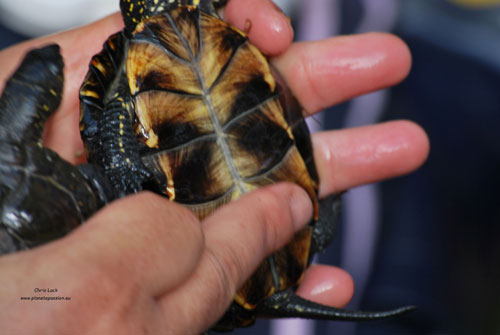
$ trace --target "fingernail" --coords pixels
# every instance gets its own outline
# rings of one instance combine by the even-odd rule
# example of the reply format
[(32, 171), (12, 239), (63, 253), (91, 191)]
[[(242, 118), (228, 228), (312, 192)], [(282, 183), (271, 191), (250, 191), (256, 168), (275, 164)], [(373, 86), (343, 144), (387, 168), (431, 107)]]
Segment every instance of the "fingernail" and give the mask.
[(289, 203), (292, 215), (293, 224), (296, 232), (297, 231), (304, 227), (312, 218), (312, 214), (313, 208), (311, 200), (307, 193), (301, 188), (295, 187), (290, 199)]
[(248, 19), (247, 20), (246, 18), (244, 27), (243, 32), (247, 35), (249, 35), (252, 27), (252, 21)]

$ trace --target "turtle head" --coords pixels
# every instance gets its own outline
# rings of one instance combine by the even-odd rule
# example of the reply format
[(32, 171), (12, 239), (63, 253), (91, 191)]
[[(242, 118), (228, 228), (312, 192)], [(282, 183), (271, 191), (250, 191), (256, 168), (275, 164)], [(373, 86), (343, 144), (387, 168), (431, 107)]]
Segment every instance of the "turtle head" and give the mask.
[(213, 15), (217, 15), (217, 10), (226, 5), (229, 0), (120, 0), (120, 6), (123, 19), (128, 33), (131, 34), (135, 29), (138, 23), (148, 18), (162, 13), (179, 6), (195, 6), (200, 8), (200, 9)]

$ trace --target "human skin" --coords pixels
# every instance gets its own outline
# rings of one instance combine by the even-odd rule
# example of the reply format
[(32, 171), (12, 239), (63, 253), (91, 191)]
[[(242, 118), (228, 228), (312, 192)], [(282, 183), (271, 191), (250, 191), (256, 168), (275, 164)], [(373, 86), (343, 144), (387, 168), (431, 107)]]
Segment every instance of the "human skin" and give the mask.
[[(203, 331), (215, 322), (230, 304), (236, 290), (251, 274), (265, 257), (283, 246), (311, 218), (311, 203), (304, 191), (294, 185), (282, 183), (255, 191), (223, 207), (202, 222), (198, 221), (190, 211), (149, 192), (143, 192), (114, 202), (94, 215), (82, 226), (66, 237), (41, 247), (0, 258), (0, 325), (5, 333), (47, 333), (138, 334), (142, 333), (193, 334)], [(253, 0), (253, 8), (247, 8), (245, 0), (231, 0), (225, 11), (225, 19), (242, 29), (251, 28), (248, 32), (250, 40), (269, 56), (303, 106), (307, 115), (350, 98), (398, 83), (407, 75), (412, 61), (405, 44), (395, 36), (377, 33), (333, 38), (316, 42), (292, 43), (293, 33), (289, 20), (268, 0)], [(313, 134), (314, 154), (319, 175), (321, 197), (356, 186), (408, 173), (419, 167), (427, 157), (429, 145), (425, 132), (416, 124), (406, 121), (394, 121), (365, 127)], [(28, 49), (56, 42), (60, 45), (65, 63), (65, 89), (61, 107), (48, 124), (44, 141), (72, 164), (84, 161), (82, 144), (78, 131), (78, 89), (87, 71), (90, 58), (100, 50), (106, 37), (124, 27), (120, 15), (116, 14), (84, 27), (22, 43), (0, 52), (0, 86), (16, 67)], [(349, 275), (342, 270), (331, 266), (316, 265), (310, 268), (297, 292), (306, 299), (341, 308), (351, 299), (354, 286)], [(70, 301), (21, 301), (20, 296), (32, 296), (34, 288), (57, 288), (59, 295), (72, 297)]]

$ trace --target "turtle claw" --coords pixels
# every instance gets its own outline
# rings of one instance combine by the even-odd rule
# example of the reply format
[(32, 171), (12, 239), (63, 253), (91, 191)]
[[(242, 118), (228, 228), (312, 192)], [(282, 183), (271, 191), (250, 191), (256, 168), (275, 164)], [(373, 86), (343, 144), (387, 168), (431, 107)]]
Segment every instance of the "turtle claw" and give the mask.
[(143, 166), (139, 166), (124, 164), (117, 167), (107, 169), (106, 174), (108, 175), (111, 182), (119, 197), (123, 197), (130, 194), (141, 192), (143, 189), (143, 184), (152, 178), (151, 173)]

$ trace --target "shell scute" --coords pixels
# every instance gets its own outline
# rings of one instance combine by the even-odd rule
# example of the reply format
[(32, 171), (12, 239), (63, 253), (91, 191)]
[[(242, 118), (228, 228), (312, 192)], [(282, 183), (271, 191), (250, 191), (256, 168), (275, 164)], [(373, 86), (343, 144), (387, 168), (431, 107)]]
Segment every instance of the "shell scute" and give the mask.
[(234, 54), (247, 39), (245, 35), (236, 31), (224, 21), (214, 19), (214, 17), (202, 12), (200, 16), (200, 29), (201, 51), (199, 59), (199, 66), (207, 88), (212, 89), (212, 87), (228, 65)]
[(150, 170), (158, 172), (160, 174), (168, 170), (173, 182), (175, 189), (176, 201), (186, 204), (192, 204), (208, 202), (223, 196), (234, 184), (220, 148), (217, 144), (214, 136), (191, 143), (189, 146), (184, 146), (161, 152), (157, 154), (145, 157), (144, 161)]
[(278, 107), (276, 99), (273, 99), (261, 105), (259, 109), (254, 111), (230, 124), (226, 129), (228, 136), (228, 141), (235, 164), (240, 173), (243, 178), (247, 178), (260, 175), (278, 164), (289, 149), (295, 143), (286, 130), (286, 125), (277, 123), (272, 117)]
[(138, 41), (132, 41), (128, 51), (127, 66), (127, 73), (131, 94), (135, 95), (141, 92), (151, 90), (160, 90), (178, 92), (186, 94), (201, 95), (202, 91), (195, 73), (177, 58), (167, 53), (160, 45)]
[(199, 50), (199, 44), (197, 24), (198, 20), (198, 11), (186, 11), (174, 10), (161, 15), (155, 16), (144, 22), (141, 22), (137, 27), (135, 33), (135, 38), (140, 39), (142, 38), (151, 40), (157, 43), (174, 56), (189, 62), (196, 58)]
[(238, 48), (230, 62), (211, 91), (213, 97), (213, 103), (216, 110), (218, 118), (222, 124), (224, 124), (253, 108), (275, 94), (275, 82), (273, 78), (270, 74), (269, 66), (265, 60), (255, 57), (255, 49), (248, 42)]
[(158, 139), (155, 145), (148, 144), (151, 135), (139, 137), (150, 147), (160, 147), (167, 149), (181, 145), (201, 136), (209, 134), (214, 132), (214, 127), (206, 106), (201, 97), (193, 95), (185, 95), (161, 91), (148, 91), (140, 94), (136, 97), (136, 113), (140, 127), (136, 134), (140, 130), (153, 135)]

